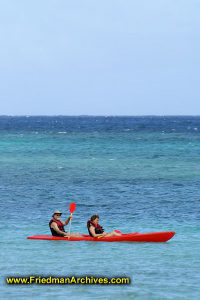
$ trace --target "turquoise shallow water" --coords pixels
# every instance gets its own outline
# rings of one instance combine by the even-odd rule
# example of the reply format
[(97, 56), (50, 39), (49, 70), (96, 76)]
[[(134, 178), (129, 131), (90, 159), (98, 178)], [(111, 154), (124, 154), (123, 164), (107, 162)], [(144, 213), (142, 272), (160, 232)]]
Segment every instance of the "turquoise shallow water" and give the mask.
[[(5, 117), (1, 116), (0, 121), (0, 186), (1, 230), (3, 234), (1, 241), (1, 293), (4, 299), (54, 299), (64, 299), (68, 297), (75, 299), (198, 299), (200, 295), (199, 282), (200, 259), (199, 254), (200, 244), (199, 240), (200, 228), (199, 223), (200, 179), (199, 160), (200, 148), (200, 117)], [(72, 230), (86, 233), (86, 220), (94, 213), (100, 213), (101, 223), (106, 230), (119, 229), (124, 232), (137, 231), (176, 231), (175, 237), (167, 243), (96, 243), (76, 243), (26, 240), (27, 235), (44, 234), (49, 233), (48, 222), (54, 209), (59, 209), (67, 213), (69, 201), (76, 201), (77, 209), (73, 219)], [(9, 286), (5, 284), (5, 276), (25, 276), (31, 274), (61, 276), (81, 276), (86, 275), (110, 277), (131, 277), (132, 283), (126, 286), (93, 286), (89, 285), (65, 286), (56, 285), (48, 286), (31, 285), (27, 286)]]

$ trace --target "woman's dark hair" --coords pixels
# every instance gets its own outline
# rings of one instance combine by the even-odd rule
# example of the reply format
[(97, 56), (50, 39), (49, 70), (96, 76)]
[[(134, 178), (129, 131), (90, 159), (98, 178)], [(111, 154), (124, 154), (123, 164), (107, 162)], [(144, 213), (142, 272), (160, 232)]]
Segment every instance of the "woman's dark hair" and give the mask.
[(99, 215), (94, 215), (89, 219), (92, 221), (94, 221), (97, 217), (99, 220)]

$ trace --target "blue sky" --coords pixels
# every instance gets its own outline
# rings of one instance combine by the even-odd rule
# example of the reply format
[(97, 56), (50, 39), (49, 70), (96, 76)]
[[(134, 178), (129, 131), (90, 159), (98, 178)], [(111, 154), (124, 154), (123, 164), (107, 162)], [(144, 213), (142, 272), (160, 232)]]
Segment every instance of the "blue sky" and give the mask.
[(200, 64), (200, 0), (100, 0), (39, 0), (0, 0), (0, 114), (15, 115), (119, 115), (200, 115), (200, 86), (199, 82)]

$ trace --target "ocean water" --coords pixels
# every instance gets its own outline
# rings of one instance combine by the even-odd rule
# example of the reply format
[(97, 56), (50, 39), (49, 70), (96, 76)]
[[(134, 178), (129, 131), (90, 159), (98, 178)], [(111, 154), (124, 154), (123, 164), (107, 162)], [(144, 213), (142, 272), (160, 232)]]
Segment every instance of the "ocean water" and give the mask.
[[(8, 299), (76, 299), (153, 299), (200, 299), (200, 283), (200, 224), (200, 117), (90, 117), (86, 116), (74, 117), (28, 117), (0, 116), (0, 168), (1, 254), (0, 262), (1, 270), (1, 299)], [(174, 238), (166, 243), (102, 243), (26, 240), (27, 235), (49, 234), (48, 223), (54, 210), (59, 208), (63, 213), (63, 218), (69, 215), (69, 201), (75, 201), (77, 205), (72, 224), (72, 231), (87, 233), (86, 224), (87, 219), (96, 212), (100, 215), (100, 223), (108, 231), (116, 229), (126, 232), (176, 231)], [(131, 285), (6, 285), (5, 276), (29, 276), (27, 275), (54, 276), (76, 276), (131, 277)]]

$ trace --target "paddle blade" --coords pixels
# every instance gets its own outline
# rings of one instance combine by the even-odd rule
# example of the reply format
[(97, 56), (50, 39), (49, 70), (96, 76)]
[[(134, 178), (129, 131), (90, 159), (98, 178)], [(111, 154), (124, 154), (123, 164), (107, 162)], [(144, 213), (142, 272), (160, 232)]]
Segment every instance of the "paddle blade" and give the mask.
[(71, 202), (70, 205), (70, 214), (74, 213), (74, 212), (76, 209), (76, 203), (75, 202)]

